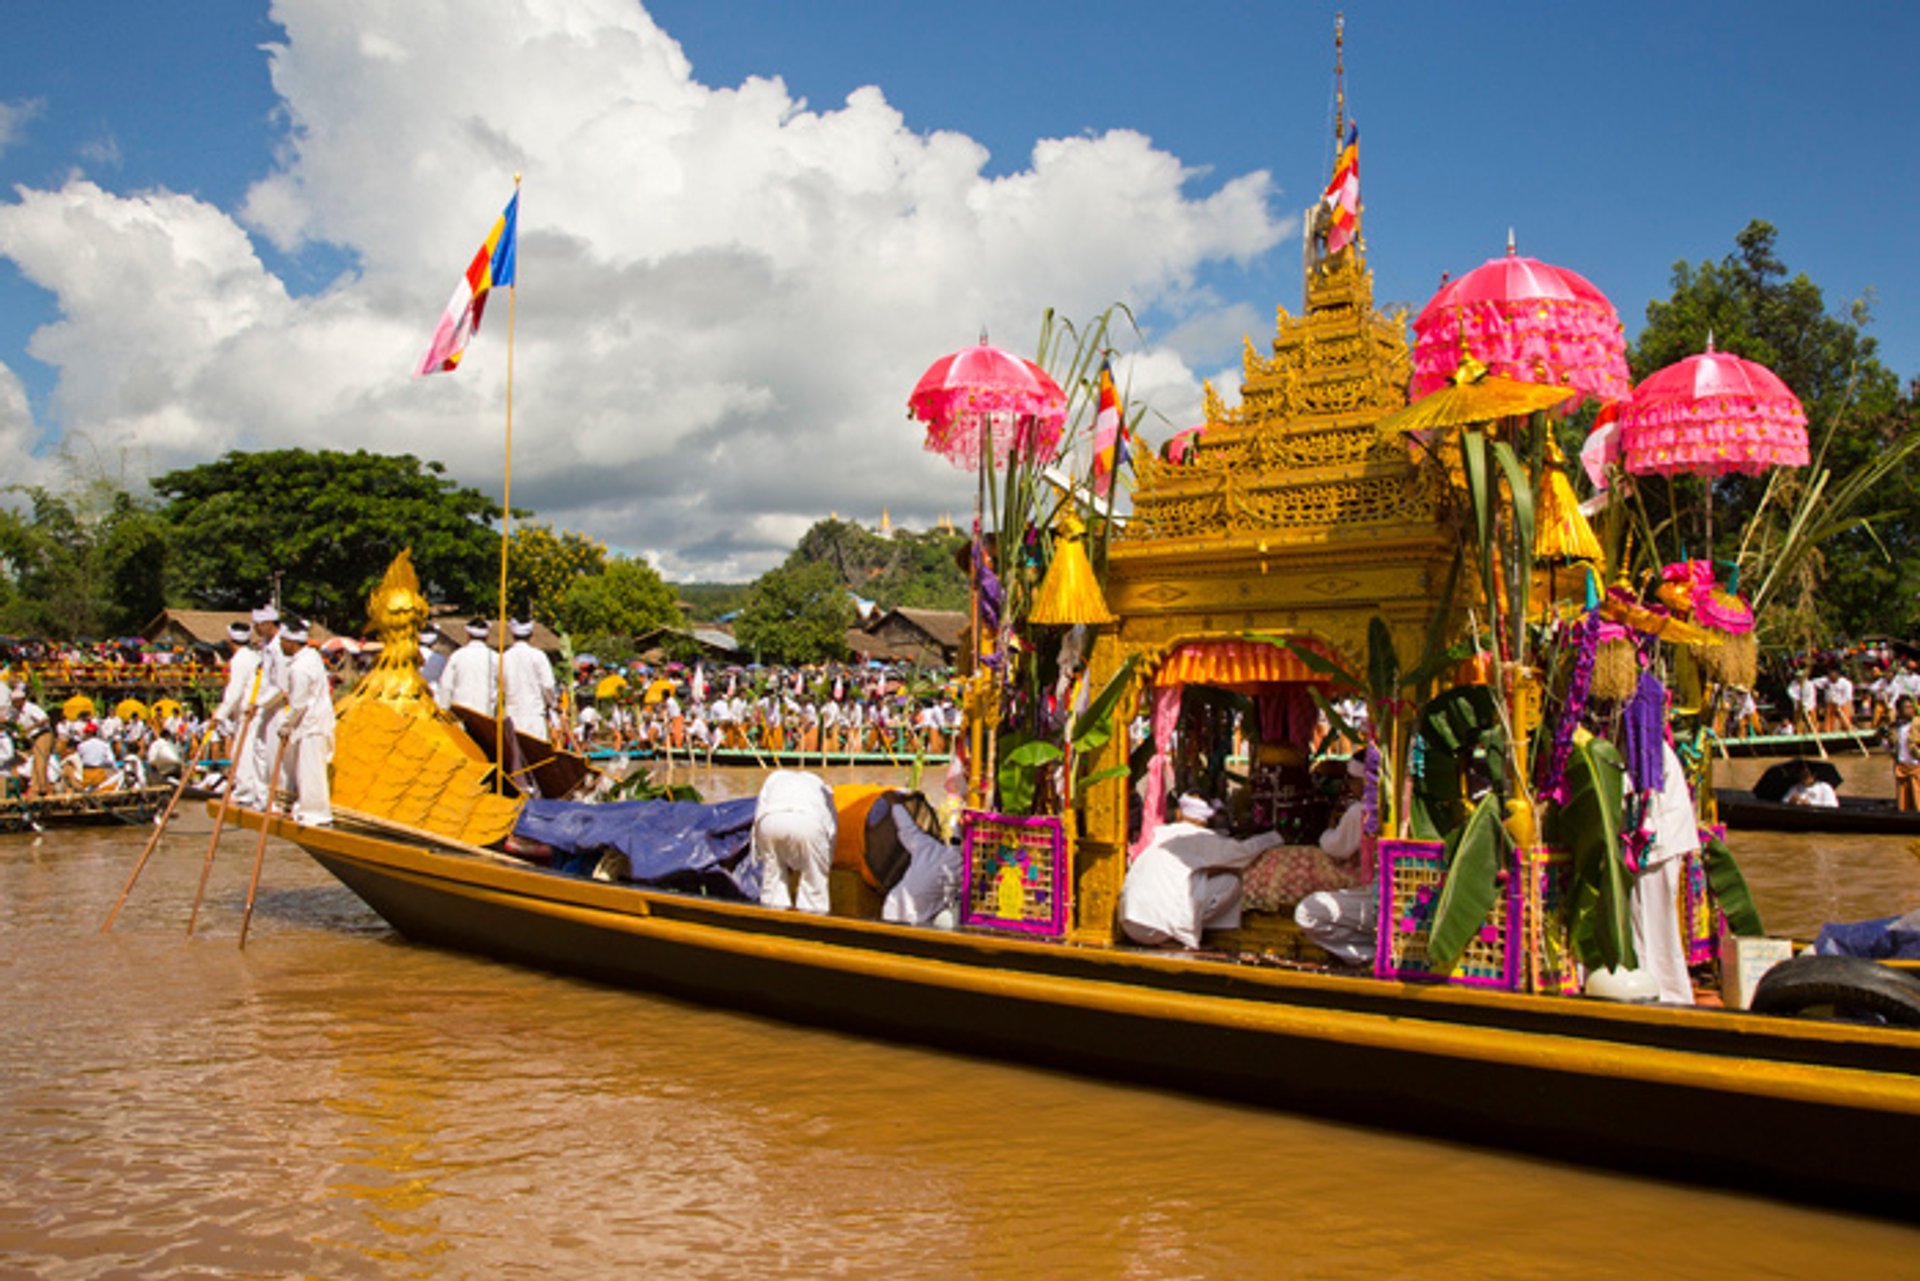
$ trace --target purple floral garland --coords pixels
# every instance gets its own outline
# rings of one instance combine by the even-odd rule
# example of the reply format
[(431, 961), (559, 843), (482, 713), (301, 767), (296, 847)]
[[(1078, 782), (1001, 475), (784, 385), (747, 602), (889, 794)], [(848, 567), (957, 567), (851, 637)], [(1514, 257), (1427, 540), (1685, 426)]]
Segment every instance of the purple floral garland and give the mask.
[(1575, 645), (1573, 670), (1570, 679), (1566, 699), (1557, 722), (1550, 750), (1543, 759), (1535, 794), (1543, 801), (1560, 804), (1566, 800), (1567, 790), (1565, 775), (1576, 732), (1588, 704), (1602, 621), (1597, 611), (1588, 614), (1570, 630)]

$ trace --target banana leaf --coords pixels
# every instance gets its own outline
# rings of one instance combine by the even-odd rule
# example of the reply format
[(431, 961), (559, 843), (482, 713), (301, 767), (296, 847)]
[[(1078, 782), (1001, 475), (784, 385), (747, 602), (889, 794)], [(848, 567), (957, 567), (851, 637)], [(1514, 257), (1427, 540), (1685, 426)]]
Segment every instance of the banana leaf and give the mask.
[(1041, 740), (1030, 740), (1021, 743), (1003, 755), (997, 773), (997, 780), (1001, 805), (1006, 813), (1020, 815), (1030, 813), (1036, 789), (1036, 777), (1039, 769), (1062, 760), (1064, 754), (1060, 746)]
[(1492, 453), (1507, 482), (1511, 515), (1512, 545), (1504, 549), (1501, 559), (1508, 576), (1507, 608), (1512, 620), (1513, 654), (1518, 658), (1526, 653), (1525, 632), (1534, 557), (1535, 513), (1533, 488), (1510, 443), (1501, 441), (1493, 443)]
[(1115, 710), (1130, 683), (1140, 655), (1136, 654), (1128, 657), (1086, 709), (1072, 722), (1069, 737), (1076, 754), (1083, 754), (1096, 751), (1110, 741), (1115, 727)]
[(1629, 906), (1631, 888), (1621, 851), (1625, 763), (1611, 743), (1595, 738), (1574, 744), (1567, 766), (1568, 799), (1558, 812), (1557, 838), (1573, 855), (1572, 885), (1568, 896), (1573, 947), (1580, 962), (1590, 968), (1633, 968), (1637, 963), (1633, 946)]
[(1708, 841), (1701, 851), (1712, 893), (1727, 921), (1729, 929), (1736, 935), (1749, 937), (1764, 936), (1765, 930), (1744, 878), (1732, 853), (1723, 840), (1717, 837)]
[(1490, 792), (1473, 810), (1465, 826), (1449, 836), (1449, 864), (1434, 912), (1427, 950), (1437, 971), (1450, 971), (1485, 922), (1498, 893), (1496, 876), (1512, 844), (1502, 823), (1499, 796)]
[(1479, 685), (1452, 687), (1428, 702), (1419, 720), (1418, 733), (1423, 742), (1423, 766), (1414, 784), (1409, 829), (1417, 839), (1434, 839), (1461, 826), (1465, 819), (1463, 811), (1465, 764), (1475, 749), (1496, 733), (1497, 718), (1490, 690)]

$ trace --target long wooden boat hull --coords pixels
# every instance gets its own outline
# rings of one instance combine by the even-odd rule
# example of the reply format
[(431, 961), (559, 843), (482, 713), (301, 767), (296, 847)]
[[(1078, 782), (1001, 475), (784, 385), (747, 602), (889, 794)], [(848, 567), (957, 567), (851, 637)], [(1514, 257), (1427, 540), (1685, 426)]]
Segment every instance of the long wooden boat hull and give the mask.
[(951, 756), (945, 753), (924, 755), (916, 758), (912, 753), (850, 752), (751, 751), (736, 749), (716, 749), (710, 753), (700, 749), (676, 749), (670, 753), (662, 749), (616, 750), (601, 749), (587, 752), (587, 759), (597, 764), (623, 760), (671, 763), (682, 765), (809, 769), (853, 766), (860, 767), (910, 766), (917, 760), (927, 766), (947, 764)]
[(305, 828), (274, 818), (274, 832), (301, 846), (408, 939), (762, 1015), (1532, 1153), (1908, 1217), (1920, 1215), (1920, 1170), (1908, 1157), (1920, 1140), (1920, 1032), (1391, 983), (1128, 949), (1072, 946), (982, 933), (914, 929), (645, 891), (347, 830)]
[(1839, 807), (1818, 807), (1762, 800), (1745, 789), (1717, 788), (1715, 794), (1718, 819), (1730, 828), (1738, 829), (1845, 834), (1902, 834), (1920, 837), (1920, 812), (1899, 810), (1892, 801), (1841, 797)]
[(0, 832), (20, 832), (60, 826), (87, 826), (147, 823), (174, 793), (174, 787), (170, 784), (105, 792), (61, 793), (29, 801), (20, 797), (0, 802)]
[(1780, 735), (1758, 735), (1745, 737), (1713, 738), (1709, 749), (1712, 755), (1740, 758), (1773, 757), (1861, 756), (1883, 748), (1879, 733), (1872, 730), (1863, 731)]

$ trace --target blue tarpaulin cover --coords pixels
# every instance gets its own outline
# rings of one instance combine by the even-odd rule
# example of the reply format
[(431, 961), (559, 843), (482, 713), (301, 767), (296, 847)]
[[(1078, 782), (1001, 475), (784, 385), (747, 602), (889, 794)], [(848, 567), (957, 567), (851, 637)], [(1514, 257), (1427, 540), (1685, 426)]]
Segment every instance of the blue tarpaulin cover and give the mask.
[(1838, 955), (1877, 960), (1896, 959), (1920, 959), (1920, 913), (1911, 913), (1904, 917), (1890, 917), (1850, 923), (1830, 923), (1822, 926), (1813, 949), (1820, 955)]
[(626, 879), (649, 886), (758, 902), (759, 868), (750, 855), (751, 831), (757, 800), (750, 797), (710, 804), (688, 802), (636, 801), (600, 804), (538, 799), (528, 801), (514, 830), (516, 836), (553, 847), (556, 870), (590, 873), (602, 853), (611, 850), (625, 854), (629, 867)]

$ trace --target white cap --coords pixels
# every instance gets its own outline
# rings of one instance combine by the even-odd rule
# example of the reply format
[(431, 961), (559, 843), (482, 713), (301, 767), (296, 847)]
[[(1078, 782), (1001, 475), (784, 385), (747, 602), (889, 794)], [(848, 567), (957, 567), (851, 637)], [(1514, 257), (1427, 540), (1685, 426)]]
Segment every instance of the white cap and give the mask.
[(251, 637), (252, 629), (248, 622), (236, 621), (228, 624), (227, 630), (229, 638), (236, 643), (243, 643)]
[(297, 642), (306, 642), (309, 638), (308, 630), (301, 620), (293, 620), (282, 626), (278, 634), (279, 639)]
[(474, 619), (467, 622), (465, 626), (466, 633), (470, 638), (483, 639), (489, 635), (489, 626), (484, 620)]
[(517, 639), (525, 639), (531, 637), (533, 630), (533, 622), (515, 620), (510, 623), (509, 628), (512, 636)]
[(437, 643), (440, 638), (438, 630), (423, 630), (418, 633), (418, 643), (423, 646), (431, 646)]
[(1197, 795), (1189, 793), (1180, 797), (1178, 804), (1178, 811), (1182, 819), (1203, 825), (1213, 817), (1214, 807), (1209, 801)]
[(257, 624), (262, 623), (277, 623), (280, 618), (277, 608), (271, 604), (267, 604), (253, 610), (251, 616), (253, 622)]

